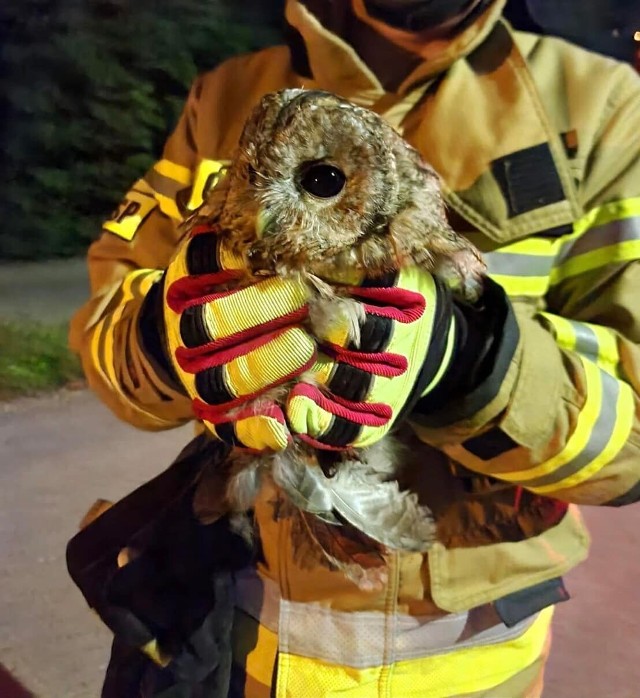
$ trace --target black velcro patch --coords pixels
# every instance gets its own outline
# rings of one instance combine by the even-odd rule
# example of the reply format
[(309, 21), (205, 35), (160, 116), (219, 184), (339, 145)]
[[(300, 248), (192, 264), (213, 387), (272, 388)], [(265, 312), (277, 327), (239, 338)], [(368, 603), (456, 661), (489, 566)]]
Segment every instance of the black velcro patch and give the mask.
[(520, 446), (503, 431), (496, 427), (479, 436), (469, 439), (462, 444), (467, 451), (485, 461), (489, 461)]
[(543, 143), (510, 154), (494, 160), (491, 164), (491, 170), (502, 191), (508, 206), (509, 218), (565, 199), (564, 191), (548, 144)]
[(570, 597), (561, 577), (542, 582), (508, 595), (495, 601), (494, 606), (503, 623), (508, 627), (512, 627), (523, 620), (532, 616), (547, 607), (568, 600)]

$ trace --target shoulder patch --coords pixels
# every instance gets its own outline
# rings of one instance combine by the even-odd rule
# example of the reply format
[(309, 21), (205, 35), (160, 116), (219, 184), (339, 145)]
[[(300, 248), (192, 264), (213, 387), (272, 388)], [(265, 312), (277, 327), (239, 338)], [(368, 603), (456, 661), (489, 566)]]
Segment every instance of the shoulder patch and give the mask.
[(128, 192), (126, 196), (112, 214), (110, 218), (103, 224), (103, 229), (127, 241), (131, 241), (134, 237), (140, 227), (152, 211), (158, 204), (156, 198), (151, 194), (134, 187)]

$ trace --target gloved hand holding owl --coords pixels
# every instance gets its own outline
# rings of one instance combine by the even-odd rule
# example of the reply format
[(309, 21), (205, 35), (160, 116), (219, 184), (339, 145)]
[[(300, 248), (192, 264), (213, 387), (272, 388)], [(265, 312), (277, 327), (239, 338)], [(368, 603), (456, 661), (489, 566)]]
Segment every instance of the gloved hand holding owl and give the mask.
[(249, 117), (228, 174), (186, 224), (186, 238), (166, 272), (164, 284), (166, 335), (173, 368), (193, 400), (194, 411), (215, 436), (233, 445), (226, 494), (230, 511), (250, 509), (263, 477), (271, 477), (297, 507), (332, 524), (347, 522), (386, 547), (426, 551), (434, 537), (431, 515), (410, 492), (401, 491), (393, 476), (403, 455), (388, 432), (424, 395), (453, 393), (465, 379), (455, 375), (468, 331), (464, 308), (473, 308), (485, 285), (483, 260), (473, 246), (448, 226), (436, 174), (406, 142), (377, 115), (328, 93), (291, 89), (267, 95)]

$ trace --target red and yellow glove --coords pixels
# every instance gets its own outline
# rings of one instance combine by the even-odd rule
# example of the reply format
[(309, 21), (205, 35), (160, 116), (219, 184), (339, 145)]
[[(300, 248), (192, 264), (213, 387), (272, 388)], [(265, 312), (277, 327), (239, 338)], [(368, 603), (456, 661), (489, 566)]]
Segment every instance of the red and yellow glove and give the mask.
[(166, 270), (164, 284), (165, 301), (164, 316), (168, 349), (175, 373), (193, 401), (194, 412), (215, 436), (228, 443), (257, 451), (285, 449), (291, 438), (282, 409), (271, 399), (259, 399), (272, 389), (301, 375), (315, 363), (317, 352), (316, 343), (300, 324), (307, 316), (307, 291), (304, 282), (271, 277), (248, 286), (239, 284), (244, 275), (244, 260), (228, 248), (212, 227), (199, 226), (182, 245)]
[(286, 413), (291, 430), (303, 440), (317, 448), (342, 450), (351, 447), (367, 447), (380, 440), (415, 402), (433, 391), (445, 375), (453, 357), (456, 340), (456, 323), (450, 291), (431, 275), (416, 268), (408, 268), (384, 279), (342, 289), (352, 298), (362, 303), (366, 319), (361, 325), (361, 338), (357, 347), (349, 341), (348, 323), (339, 319), (324, 336), (318, 337), (320, 352), (312, 369), (290, 392)]

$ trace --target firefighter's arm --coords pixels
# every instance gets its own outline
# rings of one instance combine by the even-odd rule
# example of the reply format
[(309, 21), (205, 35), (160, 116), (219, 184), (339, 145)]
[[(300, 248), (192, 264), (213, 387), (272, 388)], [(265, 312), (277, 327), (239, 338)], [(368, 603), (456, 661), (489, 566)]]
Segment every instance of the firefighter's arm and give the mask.
[[(419, 403), (413, 420), (422, 439), (443, 449), (451, 458), (470, 469), (547, 496), (574, 503), (620, 505), (640, 500), (640, 155), (640, 81), (629, 73), (620, 97), (610, 100), (595, 142), (581, 193), (588, 213), (575, 223), (572, 233), (555, 241), (522, 240), (494, 254), (509, 254), (506, 264), (493, 263), (494, 271), (504, 269), (510, 276), (498, 273), (493, 277), (509, 289), (510, 295), (525, 296), (539, 282), (546, 287), (546, 312), (534, 312), (531, 303), (514, 301), (507, 310), (505, 323), (495, 338), (494, 361), (480, 385), (468, 395), (438, 410), (432, 405), (421, 415)], [(531, 269), (549, 266), (544, 277), (531, 276)]]
[(249, 414), (244, 405), (305, 370), (315, 355), (315, 343), (299, 325), (306, 313), (306, 296), (302, 282), (268, 279), (247, 287), (232, 282), (244, 276), (244, 259), (219, 247), (220, 236), (211, 228), (182, 234), (181, 221), (201, 204), (205, 194), (223, 174), (223, 163), (202, 157), (198, 144), (216, 142), (212, 112), (218, 107), (218, 96), (227, 94), (223, 74), (214, 71), (195, 83), (177, 127), (167, 143), (161, 160), (133, 186), (88, 253), (93, 298), (73, 318), (70, 335), (71, 347), (80, 354), (90, 385), (117, 416), (138, 427), (152, 430), (172, 428), (196, 417), (210, 424), (212, 434), (220, 439), (254, 448), (283, 448), (289, 436), (280, 409), (264, 400), (261, 414)]
[(70, 329), (70, 345), (80, 356), (89, 384), (117, 416), (138, 427), (155, 430), (176, 426), (192, 418), (190, 403), (155, 347), (159, 340), (141, 320), (143, 306), (154, 306), (158, 281), (178, 242), (178, 228), (193, 181), (197, 157), (193, 136), (199, 86), (196, 81), (177, 126), (166, 144), (161, 158), (146, 175), (134, 184), (110, 219), (105, 222), (101, 236), (89, 249), (88, 262), (92, 298), (73, 316)]

